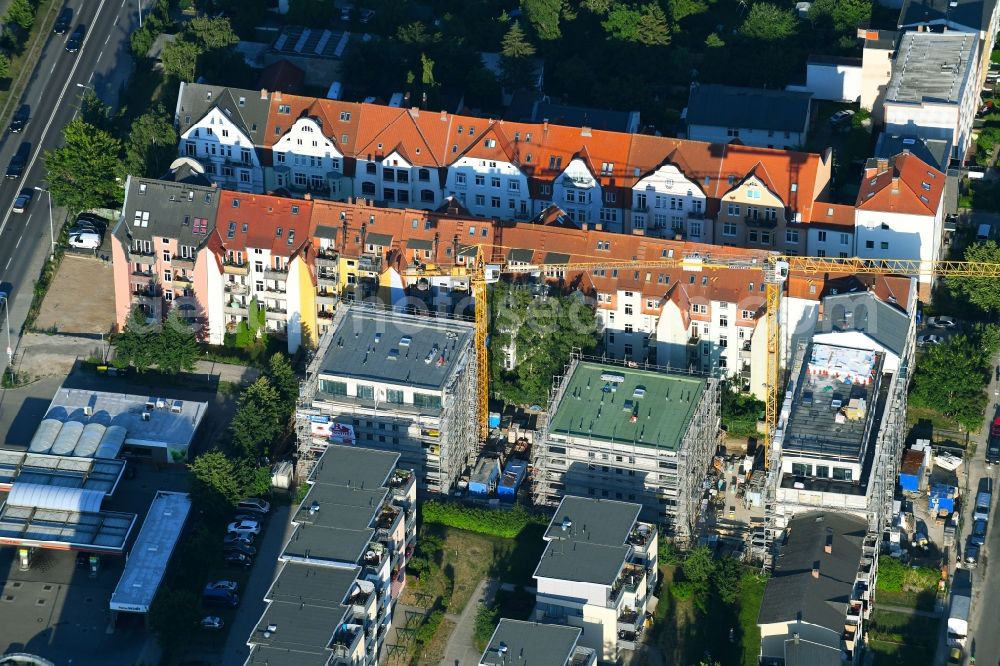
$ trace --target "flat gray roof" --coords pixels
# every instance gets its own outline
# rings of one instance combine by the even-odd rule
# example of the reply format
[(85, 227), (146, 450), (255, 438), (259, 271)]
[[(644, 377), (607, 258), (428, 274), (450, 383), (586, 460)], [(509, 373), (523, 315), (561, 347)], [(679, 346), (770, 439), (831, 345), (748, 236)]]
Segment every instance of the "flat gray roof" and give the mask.
[[(151, 395), (134, 395), (60, 387), (54, 396), (45, 418), (86, 423), (99, 423), (106, 426), (117, 425), (126, 428), (125, 444), (154, 447), (167, 448), (176, 456), (185, 457), (194, 435), (207, 409), (207, 403), (189, 400), (170, 399)], [(147, 421), (143, 414), (150, 414)]]
[(360, 566), (346, 567), (317, 567), (297, 562), (285, 562), (264, 598), (270, 602), (303, 603), (314, 606), (337, 608), (343, 606), (362, 570)]
[(335, 331), (332, 342), (320, 368), (320, 375), (408, 386), (439, 391), (443, 389), (454, 375), (471, 348), (474, 328), (472, 323), (442, 318), (431, 318), (355, 307), (349, 308)]
[(329, 666), (330, 652), (326, 649), (306, 652), (300, 649), (295, 650), (282, 647), (254, 645), (244, 666)]
[(0, 489), (8, 490), (15, 481), (39, 485), (48, 485), (100, 491), (109, 496), (113, 493), (123, 472), (125, 462), (121, 460), (71, 457), (56, 455), (27, 453), (23, 450), (0, 450)]
[(548, 542), (533, 576), (609, 585), (614, 582), (631, 551), (627, 540), (642, 508), (640, 504), (574, 496), (564, 496), (546, 531), (544, 537)]
[(24, 545), (44, 548), (63, 549), (70, 548), (79, 550), (120, 554), (124, 548), (137, 518), (136, 514), (113, 512), (80, 513), (62, 510), (39, 509), (34, 507), (12, 506), (5, 502), (0, 509), (0, 544), (17, 546)]
[[(504, 618), (500, 620), (480, 661), (484, 666), (504, 666), (508, 664), (527, 664), (533, 666), (565, 666), (572, 655), (582, 632), (580, 628), (560, 625), (535, 623)], [(501, 644), (505, 649), (505, 654), (501, 654), (500, 649)]]
[[(800, 453), (842, 458), (860, 462), (864, 450), (866, 429), (876, 413), (875, 391), (881, 377), (882, 354), (826, 344), (811, 343), (805, 351), (806, 357), (799, 376), (782, 449), (787, 453)], [(831, 374), (812, 374), (809, 367), (826, 367), (826, 363), (811, 365), (814, 359), (838, 358), (838, 354), (848, 365), (852, 358), (870, 355), (874, 358), (871, 377), (867, 383), (847, 382)], [(845, 417), (844, 411), (854, 399), (864, 400), (864, 414), (855, 419)], [(840, 401), (840, 408), (833, 405), (836, 400)], [(831, 352), (834, 356), (824, 356)]]
[(147, 613), (157, 592), (175, 546), (183, 530), (191, 505), (190, 497), (185, 493), (158, 491), (151, 505), (110, 602), (110, 610), (143, 613)]
[(978, 38), (977, 34), (953, 32), (943, 33), (922, 33), (908, 32), (903, 35), (895, 58), (891, 77), (885, 98), (887, 102), (937, 102), (956, 103), (960, 101), (973, 64)]
[(390, 476), (397, 466), (400, 457), (398, 453), (349, 446), (330, 446), (312, 471), (310, 480), (318, 484), (348, 485), (372, 489), (387, 484)]

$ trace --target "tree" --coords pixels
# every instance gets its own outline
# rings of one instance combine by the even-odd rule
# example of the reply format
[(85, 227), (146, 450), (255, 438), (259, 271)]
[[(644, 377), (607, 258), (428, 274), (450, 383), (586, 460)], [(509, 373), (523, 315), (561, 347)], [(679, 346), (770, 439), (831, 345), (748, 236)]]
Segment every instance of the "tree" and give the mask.
[[(993, 313), (1000, 310), (1000, 280), (990, 277), (955, 276), (946, 278), (947, 285), (958, 294), (966, 298), (969, 302), (982, 310)], [(971, 262), (1000, 263), (1000, 246), (991, 240), (984, 243), (975, 243), (968, 246), (965, 251), (964, 260)]]
[(94, 90), (88, 88), (81, 97), (80, 102), (80, 117), (87, 123), (97, 128), (110, 133), (114, 133), (114, 111), (111, 106), (100, 99)]
[(176, 130), (170, 118), (161, 105), (133, 120), (125, 148), (125, 165), (128, 174), (135, 176), (158, 177), (165, 173), (175, 156), (178, 138)]
[(11, 66), (9, 58), (5, 54), (0, 53), (0, 80), (6, 79), (10, 77), (11, 71)]
[(704, 0), (670, 0), (669, 4), (671, 20), (676, 27), (685, 17), (704, 13), (708, 11), (708, 3)]
[(605, 15), (611, 10), (612, 0), (581, 0), (581, 7), (597, 15)]
[(685, 559), (682, 568), (684, 578), (698, 586), (707, 588), (715, 572), (716, 564), (711, 551), (707, 546), (697, 546), (691, 550)]
[(536, 51), (535, 47), (528, 41), (519, 23), (515, 21), (503, 38), (501, 44), (501, 67), (504, 83), (511, 88), (529, 87), (535, 68), (535, 64), (532, 58)]
[(732, 557), (724, 557), (716, 562), (712, 581), (715, 592), (719, 600), (726, 605), (732, 605), (736, 603), (740, 596), (742, 585), (742, 569), (739, 561)]
[(559, 39), (562, 35), (560, 25), (560, 21), (565, 12), (564, 5), (564, 0), (522, 0), (521, 8), (527, 20), (539, 38), (546, 41)]
[(424, 23), (420, 21), (416, 21), (400, 26), (397, 31), (396, 39), (403, 44), (418, 46), (424, 46), (438, 40), (428, 34)]
[(660, 5), (656, 1), (648, 3), (642, 7), (640, 17), (638, 42), (646, 46), (664, 46), (670, 43), (670, 30), (666, 15)]
[(433, 70), (434, 66), (434, 61), (424, 53), (420, 53), (421, 69), (421, 82), (426, 89), (433, 88), (437, 85), (435, 81)]
[(35, 9), (29, 0), (11, 0), (8, 10), (4, 18), (4, 22), (8, 24), (16, 24), (24, 32), (29, 32), (34, 23), (35, 19)]
[(287, 423), (288, 414), (283, 407), (281, 397), (278, 392), (266, 377), (261, 377), (245, 389), (240, 397), (238, 407), (231, 424), (234, 442), (245, 454), (260, 455), (267, 455), (273, 442), (283, 431)]
[(161, 54), (161, 59), (165, 73), (173, 76), (183, 81), (194, 81), (197, 61), (201, 51), (198, 45), (183, 38), (179, 37), (172, 42), (168, 42), (164, 47)]
[(272, 355), (269, 361), (267, 376), (278, 395), (282, 403), (286, 408), (290, 416), (293, 411), (299, 395), (299, 381), (286, 356), (279, 352)]
[(124, 170), (120, 158), (122, 148), (121, 143), (117, 138), (77, 117), (63, 129), (63, 146), (44, 153), (44, 158), (51, 195), (57, 204), (66, 207), (73, 214), (92, 208), (121, 206), (123, 196)]
[(710, 48), (717, 48), (724, 47), (726, 43), (718, 34), (713, 32), (706, 37), (705, 42), (706, 47)]
[(221, 507), (226, 511), (233, 506), (242, 498), (242, 492), (232, 460), (221, 451), (216, 449), (199, 455), (189, 466), (191, 473), (191, 492), (194, 499), (202, 508)]
[(205, 53), (227, 48), (239, 42), (239, 38), (233, 30), (227, 17), (216, 17), (200, 16), (191, 20), (185, 30), (186, 36), (199, 46), (201, 53)]
[(628, 42), (639, 42), (641, 12), (623, 4), (615, 4), (609, 12), (602, 25), (610, 38)]
[(120, 367), (134, 366), (141, 373), (155, 363), (151, 340), (156, 333), (154, 328), (147, 323), (146, 316), (142, 310), (137, 308), (131, 315), (121, 332), (114, 338), (115, 354), (115, 364)]
[(776, 5), (763, 2), (752, 5), (740, 29), (740, 33), (746, 38), (756, 41), (773, 42), (785, 40), (791, 37), (795, 33), (796, 18), (791, 9), (783, 9)]
[(160, 590), (154, 600), (149, 612), (149, 621), (151, 629), (156, 635), (166, 659), (176, 651), (186, 644), (198, 622), (200, 601), (196, 593), (185, 589), (172, 589), (166, 588)]
[(988, 399), (984, 391), (987, 370), (982, 364), (982, 355), (965, 335), (957, 335), (943, 344), (930, 347), (917, 366), (914, 376), (910, 400), (913, 405), (932, 409), (951, 418), (970, 431), (979, 428)]
[(170, 374), (192, 370), (201, 353), (194, 331), (190, 325), (181, 318), (177, 307), (171, 309), (163, 325), (155, 337), (155, 362), (160, 371)]

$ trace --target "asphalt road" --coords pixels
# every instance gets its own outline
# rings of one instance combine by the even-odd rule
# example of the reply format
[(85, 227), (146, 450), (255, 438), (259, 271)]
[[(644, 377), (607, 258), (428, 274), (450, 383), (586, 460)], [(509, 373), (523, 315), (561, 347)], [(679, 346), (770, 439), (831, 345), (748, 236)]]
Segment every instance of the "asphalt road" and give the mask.
[[(27, 167), (20, 179), (0, 178), (0, 286), (9, 293), (9, 324), (11, 331), (10, 347), (17, 350), (18, 334), (32, 299), (32, 285), (38, 276), (50, 247), (50, 220), (47, 193), (36, 191), (31, 207), (23, 214), (13, 214), (10, 210), (13, 201), (21, 190), (46, 185), (46, 175), (41, 154), (62, 144), (61, 130), (77, 113), (81, 96), (87, 87), (93, 88), (102, 100), (116, 106), (120, 89), (127, 79), (132, 67), (129, 51), (129, 35), (138, 25), (138, 6), (135, 0), (70, 0), (65, 4), (74, 10), (73, 28), (82, 23), (88, 30), (82, 48), (76, 53), (67, 52), (64, 45), (73, 29), (62, 35), (50, 34), (20, 103), (30, 105), (30, 120), (21, 132), (11, 135), (4, 126), (0, 146), (0, 169), (5, 173), (11, 158), (22, 143), (30, 144), (30, 155)], [(3, 351), (9, 344), (0, 327), (0, 367), (6, 367), (7, 359)], [(52, 210), (56, 226), (65, 217), (60, 210)]]

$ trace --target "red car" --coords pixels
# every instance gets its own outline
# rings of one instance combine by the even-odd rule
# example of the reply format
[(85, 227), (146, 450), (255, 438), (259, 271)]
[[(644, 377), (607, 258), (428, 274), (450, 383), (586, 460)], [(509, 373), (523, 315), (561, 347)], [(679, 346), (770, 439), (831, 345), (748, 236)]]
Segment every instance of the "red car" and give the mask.
[(1000, 415), (993, 420), (990, 431), (991, 436), (1000, 436)]

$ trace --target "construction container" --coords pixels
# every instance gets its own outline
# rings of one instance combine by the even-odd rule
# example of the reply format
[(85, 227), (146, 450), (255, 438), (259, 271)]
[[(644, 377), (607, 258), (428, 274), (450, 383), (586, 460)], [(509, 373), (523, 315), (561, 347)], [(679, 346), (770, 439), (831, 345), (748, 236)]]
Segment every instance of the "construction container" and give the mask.
[(506, 501), (515, 501), (519, 487), (524, 478), (527, 468), (527, 462), (520, 460), (510, 460), (504, 468), (502, 477), (497, 487), (497, 494), (500, 499)]
[(499, 458), (481, 458), (477, 464), (472, 474), (468, 484), (468, 490), (471, 495), (482, 496), (489, 495), (496, 487), (500, 472)]
[(911, 450), (904, 451), (900, 468), (899, 481), (901, 488), (904, 492), (917, 493), (922, 489), (924, 480), (925, 460), (924, 452)]
[(931, 487), (928, 504), (928, 507), (931, 512), (937, 512), (946, 509), (949, 513), (955, 510), (955, 499), (957, 495), (957, 488), (944, 484), (936, 484)]

